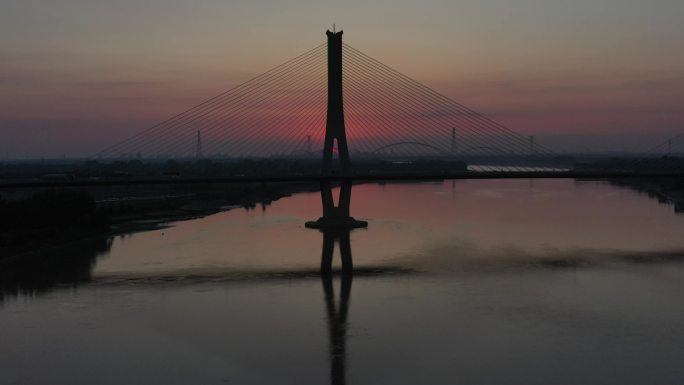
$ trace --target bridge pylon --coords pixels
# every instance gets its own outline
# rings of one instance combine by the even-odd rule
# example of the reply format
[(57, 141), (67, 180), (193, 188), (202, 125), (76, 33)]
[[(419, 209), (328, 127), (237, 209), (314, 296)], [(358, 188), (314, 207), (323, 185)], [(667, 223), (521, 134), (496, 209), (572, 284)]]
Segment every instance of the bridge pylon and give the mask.
[[(328, 31), (326, 33), (328, 41), (328, 95), (327, 116), (322, 167), (322, 173), (328, 175), (339, 173), (342, 174), (348, 174), (351, 170), (350, 160), (345, 128), (343, 102), (342, 52), (342, 37), (343, 31), (335, 32)], [(337, 143), (337, 153), (339, 160), (339, 169), (335, 168), (334, 160), (335, 142)]]
[[(324, 149), (322, 163), (322, 176), (338, 175), (350, 177), (351, 171), (351, 166), (345, 130), (343, 102), (342, 61), (342, 31), (332, 33), (329, 29), (326, 33), (328, 40), (328, 102)], [(323, 215), (318, 220), (306, 222), (305, 226), (309, 228), (328, 229), (332, 228), (343, 229), (350, 229), (367, 227), (367, 222), (357, 220), (350, 216), (352, 181), (344, 178), (341, 182), (339, 200), (336, 206), (333, 198), (332, 187), (330, 180), (322, 180), (320, 184)], [(334, 163), (334, 146), (337, 142), (337, 152), (339, 160), (339, 170)]]

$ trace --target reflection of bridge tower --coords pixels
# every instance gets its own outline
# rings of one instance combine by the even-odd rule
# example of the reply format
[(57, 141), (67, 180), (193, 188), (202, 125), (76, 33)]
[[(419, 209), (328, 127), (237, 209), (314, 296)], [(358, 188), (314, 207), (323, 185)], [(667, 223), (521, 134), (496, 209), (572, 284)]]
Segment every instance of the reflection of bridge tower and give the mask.
[(321, 274), (324, 276), (332, 276), (332, 266), (335, 243), (339, 244), (342, 272), (345, 276), (353, 273), (353, 264), (350, 239), (351, 228), (335, 227), (321, 228), (323, 235), (323, 244), (321, 260)]
[[(321, 229), (323, 236), (323, 245), (321, 259), (321, 278), (324, 291), (327, 317), (330, 348), (330, 377), (332, 385), (342, 385), (346, 383), (346, 338), (347, 320), (353, 273), (353, 267), (350, 238), (351, 228), (332, 227)], [(342, 267), (340, 296), (338, 305), (336, 304), (333, 285), (332, 265), (335, 243), (339, 245)]]
[(323, 208), (323, 216), (316, 221), (305, 222), (305, 226), (309, 228), (317, 228), (321, 229), (328, 228), (335, 228), (346, 229), (367, 227), (368, 223), (365, 221), (359, 221), (350, 216), (350, 210), (352, 187), (352, 180), (343, 180), (341, 183), (338, 203), (335, 205), (331, 182), (329, 181), (321, 181), (320, 183), (322, 204)]
[(340, 173), (347, 174), (350, 170), (350, 162), (345, 130), (343, 102), (342, 67), (342, 37), (343, 31), (334, 32), (327, 31), (328, 43), (328, 101), (326, 129), (324, 147), (322, 169), (323, 174), (329, 175), (336, 172), (333, 162), (334, 148), (335, 140), (337, 143), (337, 152), (340, 164)]
[(347, 317), (349, 306), (349, 301), (351, 290), (352, 278), (352, 274), (343, 274), (341, 278), (341, 289), (339, 303), (339, 307), (336, 305), (334, 295), (333, 280), (331, 275), (323, 275), (322, 280), (325, 298), (327, 316), (329, 333), (331, 370), (331, 384), (336, 385), (342, 385), (346, 383), (346, 337)]
[[(343, 103), (342, 72), (342, 32), (333, 32), (327, 31), (328, 43), (328, 101), (327, 118), (322, 168), (323, 177), (339, 173), (349, 177), (351, 170), (350, 162), (345, 130)], [(316, 221), (306, 222), (306, 227), (313, 228), (358, 228), (367, 226), (367, 222), (354, 220), (350, 215), (352, 180), (344, 179), (341, 183), (341, 189), (338, 204), (335, 206), (330, 179), (321, 181), (321, 194), (323, 209), (323, 216)], [(339, 159), (339, 170), (334, 167), (333, 159), (335, 142), (337, 142), (337, 151)]]

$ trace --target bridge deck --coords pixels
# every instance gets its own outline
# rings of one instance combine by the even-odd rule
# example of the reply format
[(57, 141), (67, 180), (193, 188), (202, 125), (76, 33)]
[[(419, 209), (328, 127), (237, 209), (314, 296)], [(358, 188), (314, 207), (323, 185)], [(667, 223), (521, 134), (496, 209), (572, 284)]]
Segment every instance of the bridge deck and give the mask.
[(496, 171), (492, 172), (425, 173), (401, 173), (367, 174), (315, 175), (228, 176), (208, 177), (142, 177), (78, 179), (72, 180), (47, 180), (37, 179), (0, 181), (0, 189), (29, 188), (115, 186), (138, 185), (173, 185), (206, 184), (259, 183), (336, 181), (346, 180), (363, 181), (394, 181), (445, 180), (482, 179), (559, 179), (563, 178), (578, 179), (650, 178), (679, 178), (684, 177), (684, 172), (629, 172), (607, 171)]

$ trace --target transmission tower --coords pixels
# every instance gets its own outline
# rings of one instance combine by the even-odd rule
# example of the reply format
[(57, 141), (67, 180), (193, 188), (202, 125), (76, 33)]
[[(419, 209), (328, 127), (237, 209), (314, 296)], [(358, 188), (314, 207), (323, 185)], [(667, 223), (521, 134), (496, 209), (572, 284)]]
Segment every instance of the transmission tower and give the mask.
[(197, 130), (196, 147), (196, 159), (201, 159), (203, 156), (202, 151), (201, 134), (200, 130)]

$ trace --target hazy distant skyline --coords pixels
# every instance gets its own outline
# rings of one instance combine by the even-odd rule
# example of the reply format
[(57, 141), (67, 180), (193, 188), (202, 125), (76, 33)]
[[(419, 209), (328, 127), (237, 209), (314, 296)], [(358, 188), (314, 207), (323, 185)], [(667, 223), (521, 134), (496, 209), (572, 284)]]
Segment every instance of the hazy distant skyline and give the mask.
[(553, 1), (368, 1), (161, 1), (27, 0), (0, 3), (0, 157), (86, 156), (265, 71), (325, 41), (324, 31), (334, 24), (345, 31), (345, 42), (524, 135), (536, 135), (541, 142), (558, 151), (644, 149), (684, 130), (684, 34), (681, 25), (684, 2), (671, 0)]

